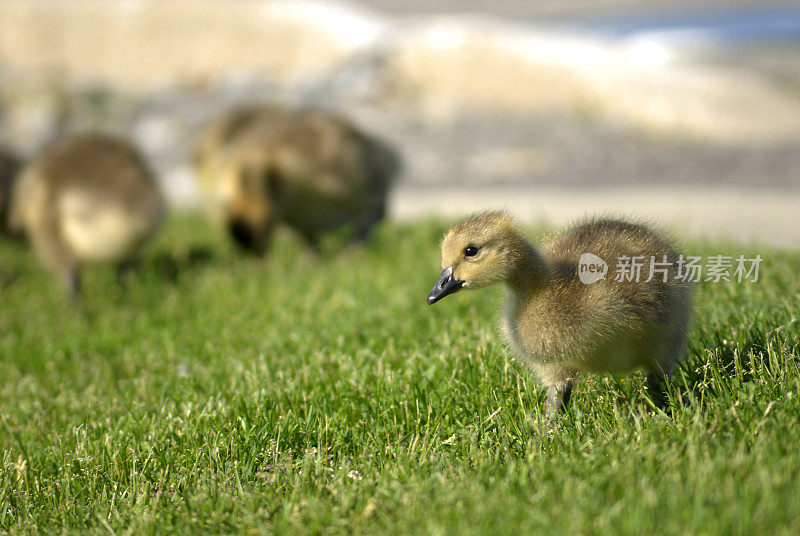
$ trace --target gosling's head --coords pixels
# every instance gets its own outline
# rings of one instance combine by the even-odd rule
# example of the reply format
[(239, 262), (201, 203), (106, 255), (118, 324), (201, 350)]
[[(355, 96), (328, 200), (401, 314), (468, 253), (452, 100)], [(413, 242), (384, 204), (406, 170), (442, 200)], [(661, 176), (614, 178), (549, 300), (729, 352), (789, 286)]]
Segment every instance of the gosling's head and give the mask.
[(499, 282), (507, 281), (512, 275), (525, 251), (530, 247), (509, 215), (503, 212), (490, 212), (474, 215), (462, 221), (449, 230), (442, 241), (442, 264), (443, 270), (427, 299), (428, 303), (432, 304), (462, 288), (472, 289), (484, 287)]
[(228, 231), (239, 246), (247, 252), (258, 255), (263, 254), (267, 249), (273, 228), (279, 216), (278, 212), (280, 183), (278, 175), (274, 168), (246, 163), (229, 167), (222, 175), (222, 179), (217, 186), (217, 196), (220, 207), (226, 215)]

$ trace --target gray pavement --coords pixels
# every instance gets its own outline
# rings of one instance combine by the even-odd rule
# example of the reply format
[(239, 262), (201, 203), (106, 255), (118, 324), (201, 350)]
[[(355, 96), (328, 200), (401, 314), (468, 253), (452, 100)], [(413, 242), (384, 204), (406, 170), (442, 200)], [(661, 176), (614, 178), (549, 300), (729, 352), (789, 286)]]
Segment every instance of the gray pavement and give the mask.
[(790, 5), (798, 5), (798, 1), (728, 0), (672, 0), (667, 2), (663, 0), (564, 0), (558, 1), (536, 0), (507, 0), (487, 1), (465, 0), (360, 0), (359, 3), (391, 14), (402, 15), (433, 14), (450, 14), (468, 12), (485, 13), (514, 18), (527, 17), (543, 20), (556, 21), (569, 21), (581, 18), (615, 15), (621, 13), (637, 14), (674, 12), (682, 10), (739, 6)]

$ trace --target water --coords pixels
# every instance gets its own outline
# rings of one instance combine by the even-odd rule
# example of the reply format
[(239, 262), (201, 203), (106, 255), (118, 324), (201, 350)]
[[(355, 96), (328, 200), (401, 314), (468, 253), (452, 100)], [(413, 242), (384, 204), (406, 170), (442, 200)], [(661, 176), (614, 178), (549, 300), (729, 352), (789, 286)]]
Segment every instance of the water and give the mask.
[(777, 45), (800, 45), (800, 6), (754, 6), (694, 9), (677, 12), (654, 12), (575, 19), (568, 25), (578, 31), (586, 31), (620, 39), (654, 38), (679, 44), (683, 41), (700, 42), (722, 46)]

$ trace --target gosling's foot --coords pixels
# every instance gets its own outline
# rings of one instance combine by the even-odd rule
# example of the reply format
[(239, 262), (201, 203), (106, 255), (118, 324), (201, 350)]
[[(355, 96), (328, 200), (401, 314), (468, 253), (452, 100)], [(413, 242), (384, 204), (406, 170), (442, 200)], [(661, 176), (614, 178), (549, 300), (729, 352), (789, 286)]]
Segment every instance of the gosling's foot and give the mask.
[(559, 415), (565, 412), (571, 395), (573, 384), (572, 380), (554, 385), (552, 385), (547, 389), (546, 409), (545, 418), (550, 423), (554, 423)]

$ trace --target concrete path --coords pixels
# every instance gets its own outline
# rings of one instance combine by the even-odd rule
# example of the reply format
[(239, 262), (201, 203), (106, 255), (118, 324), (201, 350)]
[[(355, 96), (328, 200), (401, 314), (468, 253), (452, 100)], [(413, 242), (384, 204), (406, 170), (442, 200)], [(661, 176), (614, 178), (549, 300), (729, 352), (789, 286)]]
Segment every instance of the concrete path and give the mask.
[(522, 222), (564, 225), (588, 215), (621, 215), (667, 225), (687, 237), (723, 239), (744, 245), (764, 245), (795, 250), (800, 248), (800, 193), (760, 191), (752, 189), (666, 187), (586, 190), (582, 189), (568, 190), (511, 187), (479, 188), (457, 187), (430, 189), (400, 187), (395, 192), (390, 209), (392, 217), (401, 221), (424, 217), (452, 218), (487, 209), (508, 209)]

